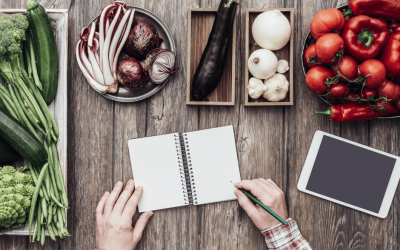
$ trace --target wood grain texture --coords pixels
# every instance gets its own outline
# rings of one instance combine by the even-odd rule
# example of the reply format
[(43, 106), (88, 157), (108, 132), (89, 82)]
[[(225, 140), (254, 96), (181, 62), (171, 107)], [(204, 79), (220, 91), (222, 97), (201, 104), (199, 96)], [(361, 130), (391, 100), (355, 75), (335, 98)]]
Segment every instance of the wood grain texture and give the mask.
[[(95, 249), (95, 228), (94, 209), (103, 193), (110, 190), (117, 181), (127, 182), (132, 176), (127, 146), (127, 139), (176, 132), (183, 132), (229, 125), (234, 125), (241, 175), (242, 179), (271, 178), (285, 191), (290, 216), (298, 222), (301, 232), (314, 249), (356, 250), (375, 249), (396, 250), (400, 248), (400, 242), (398, 226), (400, 222), (400, 187), (396, 194), (388, 218), (381, 219), (299, 192), (296, 187), (314, 132), (321, 130), (397, 155), (400, 150), (400, 124), (398, 120), (377, 120), (369, 122), (338, 124), (328, 121), (325, 117), (311, 115), (314, 111), (327, 109), (326, 104), (307, 89), (301, 67), (301, 50), (313, 16), (320, 10), (347, 4), (345, 0), (334, 1), (300, 0), (255, 0), (241, 1), (236, 17), (237, 35), (235, 93), (236, 102), (234, 106), (186, 106), (187, 43), (187, 9), (192, 8), (216, 8), (220, 0), (128, 0), (127, 4), (148, 9), (160, 17), (169, 27), (174, 37), (178, 51), (177, 61), (180, 71), (162, 90), (149, 99), (136, 103), (114, 103), (98, 95), (86, 82), (75, 61), (74, 51), (80, 29), (89, 23), (111, 1), (41, 0), (41, 4), (48, 8), (69, 8), (69, 60), (68, 77), (69, 81), (68, 118), (68, 195), (72, 205), (68, 215), (68, 228), (72, 235), (69, 239), (56, 242), (48, 240), (44, 249), (77, 250)], [(247, 59), (245, 55), (245, 11), (249, 8), (275, 8), (294, 8), (294, 105), (290, 107), (244, 107), (244, 70)], [(234, 249), (266, 249), (263, 237), (236, 201), (228, 202), (157, 211), (147, 226), (137, 249)], [(0, 249), (14, 250), (41, 249), (38, 243), (29, 244), (27, 237), (0, 236)], [(0, 8), (24, 8), (26, 0), (1, 0)]]
[(188, 54), (187, 63), (189, 69), (187, 73), (187, 87), (186, 96), (188, 105), (221, 105), (230, 106), (235, 104), (235, 67), (236, 63), (235, 59), (236, 47), (236, 19), (233, 28), (231, 42), (228, 49), (226, 62), (224, 68), (221, 80), (216, 89), (202, 101), (195, 101), (191, 95), (192, 81), (204, 50), (207, 44), (213, 26), (217, 11), (217, 9), (204, 8), (200, 9), (188, 9), (188, 24), (191, 24), (188, 28)]

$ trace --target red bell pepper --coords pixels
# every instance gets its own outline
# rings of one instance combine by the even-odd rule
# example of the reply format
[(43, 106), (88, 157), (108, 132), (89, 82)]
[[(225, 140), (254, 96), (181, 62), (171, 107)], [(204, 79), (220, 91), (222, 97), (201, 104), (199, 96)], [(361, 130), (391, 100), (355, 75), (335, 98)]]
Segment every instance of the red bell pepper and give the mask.
[(380, 55), (378, 59), (383, 63), (386, 69), (388, 78), (395, 78), (396, 82), (400, 82), (400, 33), (397, 33), (390, 35), (389, 40), (387, 44), (382, 50)]
[(373, 17), (382, 18), (387, 18), (396, 20), (400, 20), (400, 1), (396, 0), (352, 0), (349, 2), (349, 6), (355, 16), (360, 15), (365, 15)]
[(362, 61), (376, 57), (381, 49), (387, 44), (389, 37), (389, 27), (385, 21), (363, 15), (352, 17), (346, 24), (342, 36), (344, 40), (346, 49), (347, 52), (358, 61)]
[(383, 111), (374, 110), (369, 104), (363, 104), (353, 103), (341, 104), (334, 106), (329, 107), (327, 111), (321, 112), (316, 112), (313, 114), (323, 114), (328, 116), (330, 120), (337, 122), (348, 122), (365, 121), (375, 119), (387, 115), (394, 114), (399, 112), (394, 105), (387, 101), (384, 106), (385, 110)]

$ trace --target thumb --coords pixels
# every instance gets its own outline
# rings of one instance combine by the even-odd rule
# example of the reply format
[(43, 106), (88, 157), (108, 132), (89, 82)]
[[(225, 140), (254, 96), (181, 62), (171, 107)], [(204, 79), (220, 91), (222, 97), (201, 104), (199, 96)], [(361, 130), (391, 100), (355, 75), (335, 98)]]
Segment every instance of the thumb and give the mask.
[(258, 213), (258, 211), (256, 207), (247, 196), (240, 191), (241, 190), (236, 189), (235, 192), (234, 192), (238, 199), (239, 204), (245, 211), (251, 219), (254, 219)]
[(141, 239), (143, 232), (150, 218), (154, 213), (151, 211), (149, 211), (142, 214), (137, 221), (133, 230), (133, 239), (137, 242)]

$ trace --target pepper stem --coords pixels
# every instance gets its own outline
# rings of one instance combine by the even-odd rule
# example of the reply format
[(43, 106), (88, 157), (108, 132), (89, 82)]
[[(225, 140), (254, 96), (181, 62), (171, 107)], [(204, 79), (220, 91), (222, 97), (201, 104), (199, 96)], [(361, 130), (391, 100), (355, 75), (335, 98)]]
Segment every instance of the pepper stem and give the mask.
[(333, 113), (332, 109), (330, 108), (329, 107), (327, 111), (324, 111), (314, 112), (314, 114), (321, 114), (326, 115), (330, 118), (332, 117)]
[(359, 35), (359, 42), (364, 45), (365, 45), (367, 49), (369, 49), (374, 39), (374, 34), (368, 29), (366, 29), (362, 31), (361, 32)]
[(344, 18), (345, 17), (353, 14), (352, 10), (350, 8), (345, 12), (343, 14)]

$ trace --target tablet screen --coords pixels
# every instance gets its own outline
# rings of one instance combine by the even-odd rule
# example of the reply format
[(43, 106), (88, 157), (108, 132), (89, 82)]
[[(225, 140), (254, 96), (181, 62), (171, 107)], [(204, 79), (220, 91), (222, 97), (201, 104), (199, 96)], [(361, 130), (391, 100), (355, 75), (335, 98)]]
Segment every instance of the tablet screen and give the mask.
[(306, 188), (308, 190), (337, 200), (374, 212), (378, 214), (396, 162), (396, 159), (334, 138), (324, 135)]

